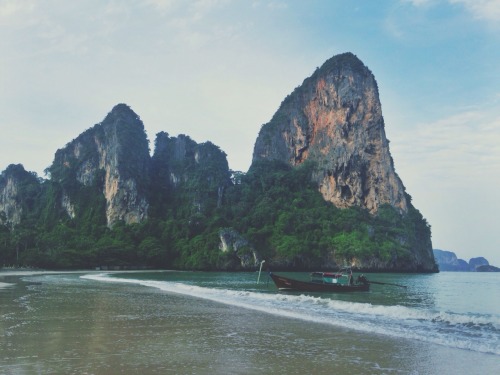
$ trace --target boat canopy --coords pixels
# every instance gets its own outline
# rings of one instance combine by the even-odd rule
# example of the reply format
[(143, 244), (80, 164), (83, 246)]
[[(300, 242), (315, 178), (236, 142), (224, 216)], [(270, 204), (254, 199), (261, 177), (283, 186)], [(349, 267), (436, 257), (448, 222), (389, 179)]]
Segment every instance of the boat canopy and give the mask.
[(340, 269), (338, 272), (312, 272), (311, 275), (313, 277), (321, 277), (334, 278), (338, 278), (344, 276), (348, 276), (352, 275), (352, 269), (349, 267), (348, 267)]

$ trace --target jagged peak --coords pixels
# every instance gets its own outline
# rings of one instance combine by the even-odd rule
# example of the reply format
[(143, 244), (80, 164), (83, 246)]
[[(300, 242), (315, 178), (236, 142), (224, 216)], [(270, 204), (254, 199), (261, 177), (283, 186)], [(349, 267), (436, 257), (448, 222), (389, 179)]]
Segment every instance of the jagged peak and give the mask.
[[(36, 172), (26, 170), (23, 165), (24, 164), (10, 164), (5, 170), (0, 173), (0, 180), (3, 178), (8, 178), (23, 179), (27, 177), (30, 178), (34, 178), (39, 179), (39, 178)], [(40, 181), (42, 180), (41, 178)]]
[(131, 108), (130, 106), (124, 103), (119, 103), (113, 107), (110, 113), (118, 114), (119, 113), (123, 114), (125, 113), (133, 115), (138, 116)]
[(27, 172), (22, 164), (10, 164), (2, 173), (2, 175), (16, 175), (23, 174), (27, 173)]
[(110, 123), (108, 122), (115, 123), (117, 122), (136, 123), (144, 129), (143, 123), (139, 116), (131, 108), (131, 107), (123, 103), (115, 105), (112, 109), (107, 115), (101, 124)]
[(339, 54), (332, 57), (323, 63), (321, 67), (317, 69), (317, 73), (323, 74), (331, 72), (346, 70), (350, 70), (356, 72), (371, 73), (369, 69), (365, 65), (356, 55), (350, 52)]
[(325, 199), (342, 208), (355, 205), (367, 208), (372, 213), (376, 213), (381, 204), (388, 203), (402, 212), (407, 212), (407, 203), (403, 184), (395, 173), (392, 159), (385, 136), (384, 125), (376, 81), (372, 73), (357, 56), (349, 52), (331, 57), (286, 98), (269, 123), (262, 126), (254, 148), (253, 162), (260, 159), (279, 160), (294, 165), (299, 165), (308, 160), (317, 162), (318, 166), (312, 176)]
[(316, 69), (312, 75), (304, 79), (301, 85), (295, 88), (291, 94), (287, 95), (280, 105), (280, 109), (275, 113), (271, 122), (276, 119), (275, 117), (280, 115), (280, 110), (287, 106), (298, 106), (296, 102), (304, 91), (306, 87), (308, 87), (316, 81), (329, 75), (340, 76), (357, 75), (362, 77), (362, 79), (369, 77), (370, 81), (372, 81), (376, 91), (378, 94), (378, 86), (373, 74), (367, 66), (354, 54), (350, 52), (347, 52), (333, 56)]

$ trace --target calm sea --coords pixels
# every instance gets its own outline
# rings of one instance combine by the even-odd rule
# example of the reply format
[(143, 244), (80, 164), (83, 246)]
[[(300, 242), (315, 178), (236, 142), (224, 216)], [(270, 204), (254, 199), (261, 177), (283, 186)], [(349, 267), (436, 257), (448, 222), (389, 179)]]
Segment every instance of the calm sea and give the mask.
[[(372, 285), (371, 292), (344, 294), (311, 294), (278, 292), (265, 272), (258, 278), (257, 273), (164, 272), (46, 274), (17, 276), (0, 273), (0, 374), (301, 374), (330, 374), (334, 373), (369, 374), (500, 374), (500, 273), (444, 273), (428, 275), (368, 274), (370, 280), (407, 286)], [(307, 274), (288, 274), (297, 278), (307, 278)]]

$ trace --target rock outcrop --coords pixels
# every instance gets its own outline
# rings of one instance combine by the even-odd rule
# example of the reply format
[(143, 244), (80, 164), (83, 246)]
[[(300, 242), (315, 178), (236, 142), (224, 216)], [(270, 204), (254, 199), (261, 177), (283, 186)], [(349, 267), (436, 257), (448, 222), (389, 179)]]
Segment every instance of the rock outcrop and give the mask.
[(469, 271), (470, 269), (469, 264), (464, 260), (458, 258), (454, 252), (444, 250), (434, 249), (433, 251), (435, 259), (440, 271)]
[(500, 268), (490, 265), (482, 265), (475, 268), (476, 272), (500, 272)]
[(204, 213), (208, 208), (221, 205), (225, 189), (231, 184), (229, 167), (226, 154), (217, 146), (210, 142), (199, 144), (186, 135), (180, 135), (176, 137), (171, 137), (165, 132), (159, 132), (156, 137), (154, 154), (152, 158), (152, 180), (156, 191), (160, 191), (161, 195), (157, 200), (156, 205), (160, 205), (171, 199), (173, 195), (182, 191), (182, 197), (177, 194), (177, 199), (189, 199), (193, 212)]
[(468, 262), (462, 259), (457, 258), (456, 254), (454, 252), (437, 249), (434, 249), (433, 252), (440, 271), (478, 272), (500, 272), (499, 268), (489, 264), (488, 260), (483, 257), (479, 257), (471, 258)]
[(49, 169), (52, 179), (62, 185), (63, 189), (60, 203), (70, 217), (76, 216), (73, 198), (82, 187), (96, 186), (100, 189), (106, 200), (106, 213), (107, 223), (110, 228), (118, 221), (122, 220), (127, 224), (140, 222), (147, 217), (148, 203), (146, 196), (147, 185), (149, 180), (149, 165), (150, 161), (148, 143), (142, 122), (139, 117), (125, 104), (116, 105), (101, 123), (88, 130), (56, 152), (54, 162)]
[(327, 61), (287, 97), (269, 123), (262, 126), (254, 147), (253, 160), (279, 160), (294, 166), (301, 164), (307, 160), (315, 162), (316, 168), (313, 177), (324, 198), (341, 208), (356, 206), (363, 207), (375, 214), (379, 206), (385, 203), (397, 208), (402, 214), (408, 211), (408, 205), (403, 184), (395, 172), (393, 162), (389, 150), (389, 143), (386, 138), (377, 84), (372, 73), (357, 57), (350, 53), (345, 53), (334, 57)]
[[(187, 136), (170, 137), (166, 132), (157, 133), (154, 156), (150, 158), (148, 142), (143, 124), (138, 115), (124, 103), (115, 106), (102, 122), (85, 131), (61, 149), (57, 150), (52, 164), (47, 170), (51, 183), (55, 184), (54, 191), (57, 206), (65, 212), (69, 218), (74, 219), (86, 209), (96, 210), (88, 198), (93, 195), (101, 195), (105, 201), (105, 214), (108, 227), (112, 227), (118, 220), (128, 224), (140, 222), (148, 218), (151, 196), (156, 197), (159, 204), (176, 205), (170, 199), (173, 192), (178, 191), (177, 199), (186, 198), (190, 199), (195, 212), (203, 212), (206, 206), (220, 206), (223, 198), (225, 189), (232, 184), (226, 154), (217, 146), (210, 142), (198, 144)], [(34, 178), (34, 184), (42, 188), (35, 175), (25, 171), (22, 166), (10, 166), (0, 176), (0, 224), (7, 223), (17, 224), (21, 221), (22, 211), (19, 195), (19, 181), (30, 176)]]
[(23, 218), (27, 214), (34, 209), (35, 201), (40, 191), (40, 185), (36, 175), (26, 171), (22, 165), (12, 165), (7, 166), (7, 169), (0, 174), (0, 225), (7, 225), (10, 227), (14, 227), (20, 223)]
[(239, 264), (235, 267), (229, 263), (229, 267), (234, 268), (248, 269), (252, 270), (259, 265), (260, 259), (258, 254), (250, 243), (235, 230), (232, 228), (224, 228), (219, 231), (220, 243), (219, 247), (222, 252), (233, 255)]
[(330, 58), (287, 97), (269, 122), (262, 126), (254, 147), (252, 166), (263, 160), (284, 162), (294, 168), (306, 162), (313, 167), (312, 180), (325, 199), (339, 208), (362, 207), (375, 217), (383, 206), (389, 205), (399, 213), (401, 220), (405, 219), (412, 228), (397, 241), (410, 252), (406, 259), (400, 259), (394, 253), (390, 261), (383, 261), (377, 256), (360, 259), (343, 259), (332, 253), (332, 259), (338, 262), (348, 262), (359, 268), (374, 270), (405, 270), (421, 272), (433, 272), (437, 270), (434, 260), (429, 226), (419, 212), (414, 208), (402, 182), (396, 173), (386, 137), (377, 83), (371, 71), (352, 53), (346, 53)]
[(17, 199), (18, 193), (18, 183), (15, 177), (9, 174), (5, 170), (2, 174), (0, 178), (0, 224), (8, 224), (14, 226), (20, 223), (22, 214), (22, 209), (19, 204)]
[[(235, 173), (232, 180), (225, 153), (211, 142), (197, 143), (184, 134), (173, 138), (165, 132), (158, 133), (152, 158), (143, 124), (138, 115), (125, 104), (116, 105), (102, 122), (90, 128), (56, 152), (54, 162), (47, 170), (49, 179), (43, 181), (28, 173), (4, 172), (0, 178), (0, 224), (10, 224), (0, 228), (6, 262), (13, 262), (13, 246), (19, 246), (21, 238), (11, 231), (12, 225), (21, 225), (26, 263), (44, 267), (52, 265), (65, 268), (98, 264), (148, 265), (194, 269), (221, 269), (232, 270), (253, 269), (261, 259), (266, 259), (266, 265), (295, 270), (350, 265), (364, 270), (379, 271), (436, 272), (429, 225), (412, 203), (395, 171), (385, 133), (377, 85), (372, 74), (357, 57), (349, 53), (331, 58), (289, 96), (284, 101), (269, 123), (262, 127), (255, 144), (252, 167), (247, 174)], [(121, 224), (145, 224), (125, 227)]]
[(488, 260), (483, 257), (474, 257), (476, 258), (471, 258), (469, 261), (469, 265), (472, 269), (476, 269), (481, 266), (489, 266), (489, 264)]

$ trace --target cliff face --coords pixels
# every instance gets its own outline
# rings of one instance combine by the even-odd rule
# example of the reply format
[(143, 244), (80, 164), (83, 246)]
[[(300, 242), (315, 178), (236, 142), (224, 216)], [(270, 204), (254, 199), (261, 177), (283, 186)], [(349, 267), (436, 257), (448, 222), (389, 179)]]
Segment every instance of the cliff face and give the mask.
[(233, 256), (232, 262), (228, 262), (228, 269), (253, 269), (258, 266), (260, 260), (258, 254), (250, 243), (232, 228), (224, 228), (219, 231), (220, 242), (219, 249), (223, 252), (232, 254)]
[[(348, 259), (339, 255), (341, 251), (334, 246), (331, 257), (336, 262), (342, 264), (348, 263), (359, 268), (374, 270), (391, 270), (432, 271), (436, 269), (432, 249), (430, 230), (425, 220), (411, 204), (402, 182), (395, 171), (385, 131), (377, 84), (371, 71), (354, 54), (346, 53), (330, 58), (285, 99), (269, 123), (262, 126), (254, 146), (253, 165), (262, 160), (276, 160), (295, 167), (310, 161), (313, 169), (311, 178), (326, 201), (331, 201), (337, 208), (362, 207), (375, 217), (388, 204), (400, 214), (391, 225), (396, 226), (404, 222), (405, 233), (392, 238), (409, 251), (404, 257), (393, 252), (392, 257), (388, 260), (376, 255), (360, 258), (353, 257)], [(370, 239), (376, 237), (371, 228), (365, 233)]]
[[(170, 137), (165, 131), (157, 134), (154, 153), (151, 158), (143, 123), (129, 107), (123, 104), (116, 105), (102, 122), (90, 128), (57, 152), (50, 168), (48, 180), (42, 181), (19, 166), (10, 166), (0, 177), (0, 262), (19, 262), (44, 267), (91, 267), (102, 264), (141, 265), (195, 269), (253, 269), (261, 258), (270, 266), (288, 269), (334, 268), (347, 264), (370, 271), (390, 271), (433, 272), (435, 268), (429, 224), (414, 207), (394, 169), (386, 137), (376, 82), (370, 71), (353, 54), (344, 54), (330, 59), (289, 96), (284, 101), (269, 123), (263, 126), (255, 144), (252, 166), (247, 174), (235, 173), (233, 184), (225, 153), (210, 142), (198, 144), (187, 136)], [(145, 223), (130, 227), (115, 224), (122, 221), (127, 224)], [(17, 260), (17, 252), (22, 246), (24, 251)], [(17, 233), (10, 229), (17, 224), (20, 229)], [(320, 194), (338, 208), (324, 202)]]
[(454, 252), (437, 249), (434, 249), (433, 251), (437, 263), (439, 267), (440, 271), (480, 272), (500, 272), (499, 268), (489, 264), (488, 260), (483, 257), (470, 258), (469, 262), (458, 258)]
[(35, 212), (37, 203), (41, 192), (41, 186), (36, 174), (26, 171), (22, 165), (12, 165), (7, 166), (7, 169), (0, 174), (0, 225), (6, 225), (14, 227), (21, 223), (22, 220), (27, 218), (27, 216)]
[(469, 266), (474, 270), (482, 266), (489, 266), (489, 264), (488, 260), (483, 257), (474, 257), (476, 258), (471, 258), (469, 261)]
[[(152, 178), (155, 190), (161, 193), (156, 199), (164, 202), (170, 200), (187, 200), (193, 212), (202, 213), (212, 206), (220, 207), (225, 189), (231, 184), (230, 175), (226, 154), (210, 142), (198, 144), (189, 137), (184, 135), (176, 137), (170, 137), (166, 132), (159, 132), (155, 142), (155, 150), (152, 160)], [(156, 206), (161, 205), (161, 202), (157, 202)]]
[[(199, 144), (186, 136), (170, 137), (164, 131), (157, 135), (154, 156), (150, 156), (148, 143), (142, 121), (126, 104), (119, 104), (113, 108), (103, 121), (84, 132), (56, 152), (53, 163), (46, 171), (49, 179), (41, 180), (32, 172), (26, 172), (21, 165), (12, 165), (0, 174), (0, 264), (20, 264), (48, 268), (63, 268), (105, 266), (122, 267), (172, 267), (196, 269), (234, 268), (251, 267), (251, 263), (245, 252), (240, 249), (217, 263), (221, 253), (217, 244), (219, 227), (227, 223), (222, 209), (226, 191), (233, 185), (225, 153), (209, 141)], [(145, 225), (127, 226), (122, 224), (141, 223)]]
[(79, 184), (84, 187), (94, 187), (101, 191), (106, 201), (106, 215), (108, 227), (112, 227), (117, 221), (122, 220), (127, 224), (139, 222), (147, 217), (148, 203), (146, 196), (146, 192), (149, 175), (149, 154), (148, 143), (142, 122), (136, 114), (127, 106), (122, 103), (113, 108), (103, 121), (85, 132), (61, 149), (57, 151), (50, 172), (53, 180), (60, 183), (63, 188), (63, 192), (60, 203), (70, 217), (75, 217), (75, 209), (72, 197), (80, 189)]
[(0, 224), (6, 224), (15, 225), (20, 223), (22, 214), (22, 209), (17, 199), (18, 193), (18, 183), (15, 177), (4, 172), (0, 178)]
[[(101, 209), (99, 197), (103, 199), (107, 226), (111, 227), (118, 221), (123, 221), (127, 224), (138, 223), (148, 218), (152, 198), (156, 206), (151, 209), (159, 216), (164, 216), (166, 210), (187, 202), (191, 207), (193, 213), (201, 213), (215, 207), (220, 206), (226, 188), (231, 185), (230, 175), (226, 154), (210, 142), (198, 144), (187, 136), (170, 137), (164, 131), (158, 134), (155, 143), (155, 153), (151, 159), (143, 122), (125, 103), (115, 106), (102, 122), (89, 129), (67, 144), (64, 148), (57, 150), (54, 161), (48, 171), (50, 175), (50, 181), (54, 184), (53, 197), (56, 202), (56, 212), (60, 207), (71, 220)], [(21, 222), (22, 208), (18, 200), (19, 173), (12, 173), (13, 167), (4, 172), (0, 181), (0, 224), (9, 222), (15, 224)], [(40, 184), (36, 179), (35, 183), (40, 189)]]
[(283, 102), (271, 121), (262, 127), (254, 147), (253, 160), (279, 160), (295, 166), (309, 160), (317, 163), (313, 178), (324, 198), (341, 208), (356, 206), (364, 207), (375, 214), (381, 204), (387, 203), (404, 213), (408, 211), (408, 203), (405, 197), (403, 184), (395, 172), (385, 132), (377, 85), (374, 77), (367, 67), (353, 54), (347, 53), (330, 59), (290, 95)]

